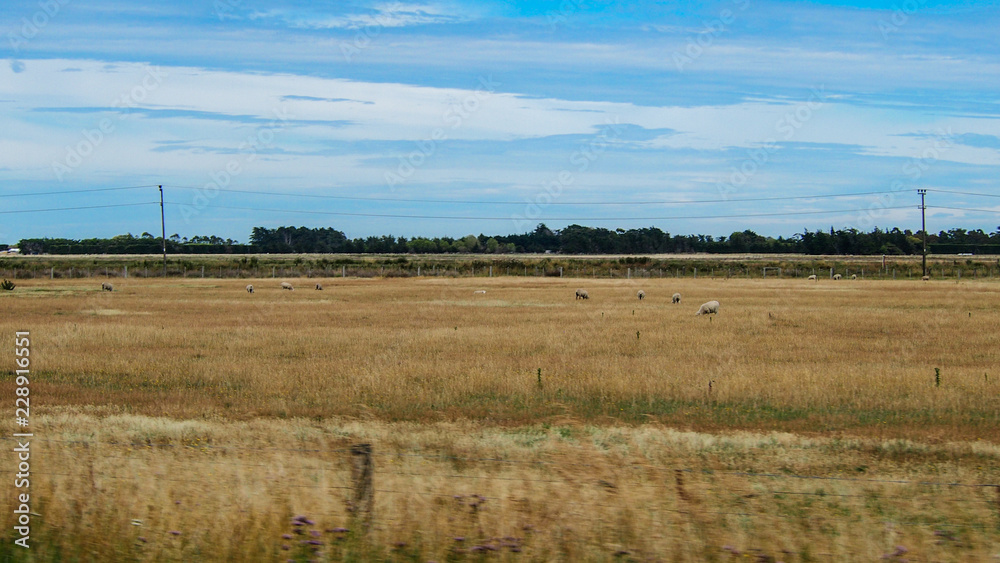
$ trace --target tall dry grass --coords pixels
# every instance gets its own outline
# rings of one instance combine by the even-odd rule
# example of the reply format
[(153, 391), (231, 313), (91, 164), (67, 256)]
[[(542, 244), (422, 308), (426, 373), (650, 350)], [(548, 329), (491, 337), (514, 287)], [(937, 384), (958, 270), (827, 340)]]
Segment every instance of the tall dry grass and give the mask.
[[(432, 423), (255, 419), (242, 422), (216, 420), (180, 421), (60, 406), (39, 420), (32, 448), (35, 524), (30, 555), (5, 539), (0, 555), (16, 561), (346, 561), (734, 561), (872, 561), (905, 547), (910, 561), (986, 561), (995, 556), (1000, 534), (1000, 500), (991, 488), (948, 486), (1000, 481), (1000, 447), (981, 443), (921, 444), (909, 441), (850, 440), (739, 432), (722, 435), (678, 431), (658, 425), (600, 426), (571, 422), (504, 429), (477, 422)], [(347, 508), (352, 486), (347, 447), (359, 441), (375, 445), (375, 503), (372, 528), (366, 536)], [(10, 514), (12, 487), (1, 487), (0, 506)], [(292, 524), (296, 515), (307, 519), (305, 527)]]

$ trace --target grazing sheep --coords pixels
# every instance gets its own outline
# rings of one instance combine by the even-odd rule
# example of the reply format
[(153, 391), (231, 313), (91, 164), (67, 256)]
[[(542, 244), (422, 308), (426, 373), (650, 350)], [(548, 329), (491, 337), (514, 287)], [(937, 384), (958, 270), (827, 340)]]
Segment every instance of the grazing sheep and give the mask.
[(924, 281), (929, 281), (931, 277), (926, 275), (921, 278), (923, 282)]
[(679, 293), (674, 293), (672, 297), (672, 303), (675, 304), (679, 304), (681, 301), (681, 294)]
[(254, 293), (254, 289), (252, 284), (248, 284), (246, 287), (246, 291), (251, 294)]
[(576, 292), (576, 299), (589, 299), (589, 295), (588, 295), (587, 291), (586, 291), (582, 289), (577, 289)]
[(852, 274), (851, 279), (853, 280), (857, 280), (857, 276), (856, 274)]
[(643, 290), (639, 290), (637, 293), (637, 296), (639, 300), (643, 300), (645, 296), (645, 292)]
[(486, 294), (486, 290), (476, 290), (475, 289), (474, 294)]
[(817, 276), (814, 274), (807, 277), (808, 280), (815, 281), (817, 280)]
[(839, 280), (842, 278), (841, 274), (836, 274), (833, 276), (833, 280)]
[(286, 282), (282, 282), (280, 285), (281, 289), (286, 290), (293, 290), (293, 286), (290, 283)]
[(101, 286), (102, 290), (105, 291), (113, 291), (113, 287), (111, 283), (107, 282), (103, 282)]
[(717, 314), (719, 309), (720, 303), (717, 301), (710, 301), (703, 304), (699, 309), (696, 315), (711, 314)]
[(315, 287), (316, 290), (323, 290), (323, 286), (319, 283), (317, 283)]

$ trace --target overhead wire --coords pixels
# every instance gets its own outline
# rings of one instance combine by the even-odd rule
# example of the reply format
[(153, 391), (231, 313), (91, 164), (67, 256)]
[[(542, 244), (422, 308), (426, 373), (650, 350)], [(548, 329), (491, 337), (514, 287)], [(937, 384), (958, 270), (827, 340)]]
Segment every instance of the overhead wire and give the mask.
[[(190, 186), (164, 185), (170, 189), (204, 190), (255, 195), (360, 201), (373, 201), (403, 203), (422, 203), (484, 205), (524, 205), (531, 200), (469, 200), (379, 197), (350, 196), (250, 190), (216, 187), (205, 187), (201, 188)], [(557, 201), (547, 202), (546, 205), (573, 205), (577, 206), (600, 205), (650, 205), (715, 204), (749, 202), (806, 200), (856, 197), (889, 193), (897, 193), (890, 190), (877, 190), (879, 191), (860, 192), (841, 194), (826, 194), (803, 196), (782, 196), (743, 198), (652, 200), (622, 201)]]
[(100, 192), (128, 190), (151, 188), (156, 188), (160, 185), (141, 185), (139, 186), (113, 187), (72, 190), (51, 191), (45, 192), (27, 192), (11, 194), (0, 194), (1, 198), (18, 197), (26, 197), (50, 195), (57, 195), (76, 194)]
[[(700, 215), (645, 217), (530, 217), (534, 221), (632, 221), (700, 219), (717, 219), (759, 217), (770, 217), (865, 212), (867, 209), (839, 209), (837, 210), (821, 210), (765, 213), (747, 213), (720, 215)], [(248, 211), (272, 212), (359, 217), (413, 219), (462, 220), (511, 220), (510, 216), (503, 217), (497, 216), (418, 215), (408, 214), (368, 213), (307, 210), (273, 209), (250, 207), (217, 205), (213, 204), (212, 208)], [(880, 210), (917, 209), (915, 206), (880, 207)], [(166, 201), (165, 205), (183, 206), (188, 204)]]
[(63, 211), (72, 211), (93, 209), (108, 208), (131, 207), (149, 205), (159, 205), (158, 201), (154, 202), (143, 202), (137, 203), (115, 204), (69, 207), (38, 209), (16, 210), (10, 210), (0, 211), (0, 214), (9, 214), (32, 213), (44, 212)]

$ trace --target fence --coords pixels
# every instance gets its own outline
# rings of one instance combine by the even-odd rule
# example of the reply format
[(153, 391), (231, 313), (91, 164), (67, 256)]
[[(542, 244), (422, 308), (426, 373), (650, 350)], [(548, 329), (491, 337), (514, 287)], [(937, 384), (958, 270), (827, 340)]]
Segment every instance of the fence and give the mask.
[[(571, 263), (561, 266), (491, 266), (399, 264), (377, 265), (301, 266), (289, 265), (262, 267), (247, 267), (228, 265), (203, 265), (175, 263), (168, 265), (167, 276), (179, 278), (250, 279), (277, 278), (327, 278), (350, 277), (354, 278), (393, 277), (552, 277), (631, 280), (636, 279), (688, 278), (727, 279), (731, 278), (802, 279), (814, 274), (821, 278), (833, 278), (836, 273), (847, 279), (874, 280), (920, 279), (922, 275), (919, 264), (881, 268), (839, 264), (835, 266), (756, 266), (752, 265), (721, 267), (682, 266), (669, 268), (616, 267), (598, 267)], [(27, 263), (13, 265), (9, 261), (0, 268), (0, 277), (13, 280), (28, 279), (155, 278), (164, 276), (162, 265), (69, 266), (44, 266)], [(934, 263), (929, 266), (928, 273), (932, 279), (965, 280), (1000, 279), (1000, 268), (982, 265), (962, 266)]]
[[(206, 485), (206, 474), (281, 473), (280, 489), (304, 489), (311, 498), (332, 496), (345, 506), (342, 531), (357, 534), (382, 533), (405, 520), (391, 508), (411, 505), (410, 499), (427, 499), (431, 506), (447, 507), (483, 528), (480, 518), (492, 503), (518, 504), (510, 495), (514, 486), (530, 491), (560, 490), (554, 501), (564, 510), (573, 510), (576, 521), (590, 521), (595, 526), (608, 525), (637, 498), (651, 499), (645, 509), (652, 514), (667, 513), (699, 526), (729, 526), (748, 521), (785, 520), (795, 524), (843, 519), (845, 525), (853, 526), (856, 519), (869, 519), (883, 526), (923, 529), (939, 542), (961, 544), (972, 531), (995, 543), (1000, 536), (1000, 484), (746, 471), (633, 462), (618, 468), (606, 462), (576, 462), (542, 457), (530, 459), (452, 455), (414, 450), (381, 452), (369, 442), (345, 447), (261, 448), (222, 445), (35, 439), (32, 443), (46, 443), (77, 456), (96, 455), (120, 474), (100, 473), (96, 462), (32, 469), (33, 489), (41, 480), (64, 476), (68, 482), (85, 481), (94, 495), (116, 488), (127, 489), (144, 480), (190, 489)], [(138, 471), (136, 461), (163, 450), (172, 451), (191, 472)], [(525, 548), (528, 540), (486, 542), (487, 532), (476, 540), (491, 548)], [(958, 505), (952, 520), (945, 519), (931, 507)], [(202, 499), (206, 504), (227, 503), (224, 495), (218, 499)], [(237, 511), (242, 503), (231, 497), (229, 509)], [(821, 553), (798, 553), (802, 559), (825, 555)], [(253, 463), (260, 454), (272, 457), (267, 462)], [(113, 488), (100, 484), (106, 481), (121, 483)], [(46, 456), (33, 450), (32, 460)], [(983, 518), (992, 513), (995, 524)]]

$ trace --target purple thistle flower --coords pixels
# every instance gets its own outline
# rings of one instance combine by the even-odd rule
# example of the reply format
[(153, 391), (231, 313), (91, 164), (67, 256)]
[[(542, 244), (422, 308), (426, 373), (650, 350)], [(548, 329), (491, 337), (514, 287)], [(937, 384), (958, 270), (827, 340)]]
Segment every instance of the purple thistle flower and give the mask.
[(181, 535), (181, 532), (179, 531), (174, 530), (167, 532), (172, 535), (177, 536)]
[(281, 547), (282, 550), (287, 551), (291, 549), (289, 545), (285, 544), (284, 543)]
[(309, 532), (312, 537), (320, 537), (321, 534), (322, 533), (317, 530), (313, 530)]
[(342, 527), (339, 527), (335, 528), (326, 530), (327, 532), (338, 533), (346, 533), (350, 530)]
[(292, 535), (290, 534), (283, 534), (281, 537), (284, 539), (288, 540), (292, 539)]
[(143, 536), (139, 536), (137, 539), (137, 540), (142, 542), (145, 543), (147, 542), (147, 539), (144, 537)]
[(459, 542), (464, 542), (466, 538), (462, 537), (453, 537), (454, 541)]

